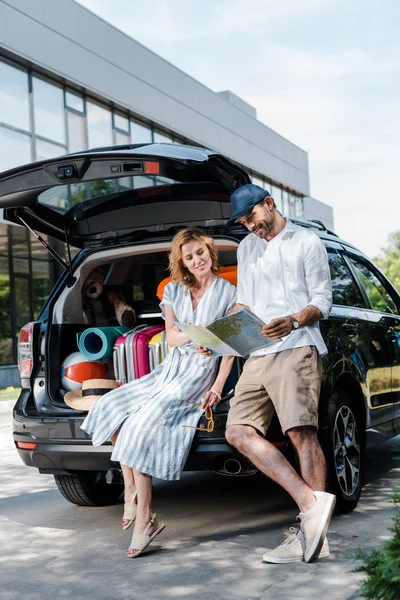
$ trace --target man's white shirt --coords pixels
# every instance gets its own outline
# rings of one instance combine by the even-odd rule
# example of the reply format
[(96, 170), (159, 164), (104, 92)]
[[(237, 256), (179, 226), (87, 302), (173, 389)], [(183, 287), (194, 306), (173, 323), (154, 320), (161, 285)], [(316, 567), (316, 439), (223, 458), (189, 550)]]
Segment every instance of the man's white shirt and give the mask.
[[(296, 225), (287, 219), (285, 228), (269, 242), (251, 233), (244, 238), (238, 248), (238, 269), (237, 302), (246, 305), (261, 319), (267, 324), (273, 319), (297, 313), (309, 305), (317, 307), (324, 318), (328, 317), (332, 303), (332, 288), (327, 254), (324, 244), (313, 231)], [(253, 352), (251, 356), (258, 356), (313, 344), (321, 356), (327, 353), (327, 348), (321, 335), (318, 323), (311, 326), (302, 327), (292, 332), (275, 345)]]

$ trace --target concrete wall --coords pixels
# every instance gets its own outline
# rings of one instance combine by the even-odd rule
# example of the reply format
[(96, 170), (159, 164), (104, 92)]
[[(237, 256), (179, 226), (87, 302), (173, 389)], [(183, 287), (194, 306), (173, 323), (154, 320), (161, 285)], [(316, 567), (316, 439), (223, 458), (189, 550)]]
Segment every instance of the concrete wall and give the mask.
[(304, 211), (304, 218), (309, 220), (316, 219), (322, 221), (327, 228), (333, 231), (334, 227), (333, 208), (330, 206), (322, 202), (310, 197), (304, 197), (303, 201)]
[(133, 111), (139, 115), (208, 147), (213, 148), (254, 170), (305, 195), (309, 194), (308, 154), (257, 120), (236, 101), (234, 105), (223, 96), (215, 93), (72, 0), (0, 0), (0, 47), (10, 53), (78, 85), (82, 89), (97, 94)]

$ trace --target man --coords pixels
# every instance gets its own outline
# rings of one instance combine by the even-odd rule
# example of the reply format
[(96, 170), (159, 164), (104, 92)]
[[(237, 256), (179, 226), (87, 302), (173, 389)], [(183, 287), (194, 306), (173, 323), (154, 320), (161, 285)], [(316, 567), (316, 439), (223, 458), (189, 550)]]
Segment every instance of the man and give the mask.
[[(274, 550), (264, 554), (263, 561), (275, 563), (305, 561), (309, 562), (329, 552), (325, 538), (335, 504), (335, 496), (325, 492), (326, 469), (324, 456), (317, 437), (319, 395), (321, 379), (321, 357), (327, 350), (319, 329), (318, 321), (329, 314), (332, 301), (331, 282), (326, 250), (318, 236), (309, 229), (303, 228), (282, 217), (269, 193), (258, 186), (247, 184), (235, 190), (231, 197), (232, 216), (227, 225), (239, 222), (251, 232), (241, 242), (238, 249), (238, 291), (236, 311), (246, 305), (264, 321), (263, 334), (277, 341), (273, 346), (253, 352), (246, 362), (236, 388), (228, 417), (226, 436), (228, 442), (248, 458), (259, 470), (282, 486), (299, 505), (301, 525), (299, 531)], [(283, 431), (290, 439), (298, 454), (301, 468), (301, 478), (280, 451), (264, 438), (275, 409)]]

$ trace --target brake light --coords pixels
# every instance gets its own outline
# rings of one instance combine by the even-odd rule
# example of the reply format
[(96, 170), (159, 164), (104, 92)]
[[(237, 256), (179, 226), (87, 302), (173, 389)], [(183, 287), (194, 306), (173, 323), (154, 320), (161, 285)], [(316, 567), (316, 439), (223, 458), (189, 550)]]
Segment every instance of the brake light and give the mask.
[(151, 161), (147, 161), (143, 164), (145, 164), (145, 173), (150, 175), (151, 174), (156, 175), (160, 173), (160, 166), (158, 162)]
[(18, 366), (21, 380), (23, 378), (29, 378), (32, 372), (33, 364), (32, 339), (33, 327), (33, 323), (27, 323), (20, 331), (18, 342)]
[(17, 442), (19, 441), (15, 442), (17, 448), (20, 449), (29, 450), (33, 450), (36, 448), (38, 444), (33, 442)]

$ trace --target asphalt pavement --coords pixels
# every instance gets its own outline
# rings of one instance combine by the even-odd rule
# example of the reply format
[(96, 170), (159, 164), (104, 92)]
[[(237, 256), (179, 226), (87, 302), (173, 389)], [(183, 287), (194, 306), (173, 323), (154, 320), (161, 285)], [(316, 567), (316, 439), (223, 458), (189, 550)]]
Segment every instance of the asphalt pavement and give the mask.
[(145, 554), (132, 561), (123, 555), (129, 545), (131, 532), (120, 529), (122, 505), (94, 508), (78, 507), (67, 502), (58, 492), (53, 477), (24, 466), (14, 448), (11, 423), (12, 401), (0, 402), (0, 600), (51, 600), (78, 600), (92, 598), (96, 600), (157, 600), (189, 598), (195, 600), (258, 600), (319, 599), (324, 596), (332, 600), (348, 600), (358, 598), (362, 574), (352, 572), (357, 563), (351, 558), (357, 546), (367, 549), (379, 546), (388, 536), (387, 528), (394, 511), (390, 498), (391, 491), (400, 487), (400, 436), (368, 453), (366, 483), (358, 508), (351, 514), (334, 516), (329, 532), (330, 557), (310, 564), (270, 565), (262, 563), (262, 553), (282, 541), (282, 531), (295, 523), (296, 507), (287, 494), (265, 478), (253, 477), (232, 478), (206, 473), (185, 473), (179, 482), (154, 481), (154, 508), (167, 527)]

